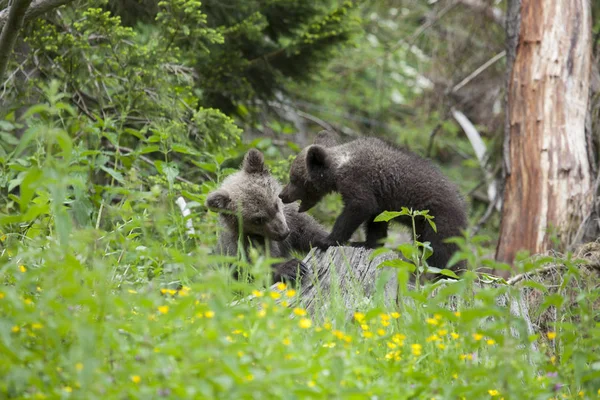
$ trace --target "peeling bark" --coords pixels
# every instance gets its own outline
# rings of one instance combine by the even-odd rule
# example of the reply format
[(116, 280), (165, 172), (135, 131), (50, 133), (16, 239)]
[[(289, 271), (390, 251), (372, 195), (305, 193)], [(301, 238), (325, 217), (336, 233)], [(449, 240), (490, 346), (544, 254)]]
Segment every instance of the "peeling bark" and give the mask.
[[(591, 62), (591, 8), (588, 0), (558, 0), (550, 2), (543, 0), (513, 0), (509, 6), (507, 23), (509, 46), (516, 27), (518, 33), (515, 53), (508, 49), (508, 61), (515, 54), (508, 86), (507, 135), (505, 154), (506, 177), (501, 228), (496, 257), (500, 261), (512, 263), (517, 250), (525, 249), (532, 253), (540, 253), (552, 248), (551, 237), (555, 237), (565, 246), (569, 244), (582, 221), (590, 213), (593, 199), (593, 182), (585, 132), (585, 122), (589, 107), (589, 97)], [(516, 7), (520, 8), (520, 23), (514, 20)]]

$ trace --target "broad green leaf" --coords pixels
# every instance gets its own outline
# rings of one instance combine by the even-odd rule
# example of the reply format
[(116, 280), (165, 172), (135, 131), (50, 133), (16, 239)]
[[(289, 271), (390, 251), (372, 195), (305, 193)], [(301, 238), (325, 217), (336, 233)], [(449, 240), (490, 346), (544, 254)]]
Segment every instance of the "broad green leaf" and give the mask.
[(387, 222), (399, 216), (408, 215), (408, 213), (403, 210), (404, 211), (397, 212), (399, 211), (385, 211), (375, 217), (374, 222)]
[(43, 173), (40, 169), (33, 167), (26, 173), (20, 186), (20, 207), (22, 214), (26, 210), (34, 196), (36, 189), (41, 185), (41, 181)]
[(104, 166), (100, 166), (101, 169), (106, 172), (110, 175), (116, 180), (120, 183), (125, 183), (125, 180), (123, 176), (120, 172), (108, 167)]
[(417, 267), (413, 264), (400, 259), (395, 259), (391, 260), (387, 260), (383, 262), (378, 266), (379, 268), (386, 267), (405, 269), (409, 271), (410, 272), (414, 272), (416, 268)]
[(442, 269), (439, 273), (442, 275), (450, 277), (457, 279), (459, 279), (458, 275), (454, 272), (452, 270), (446, 269)]
[(50, 106), (47, 104), (38, 104), (31, 107), (21, 116), (21, 120), (25, 120), (35, 114), (46, 114), (50, 112), (51, 110)]

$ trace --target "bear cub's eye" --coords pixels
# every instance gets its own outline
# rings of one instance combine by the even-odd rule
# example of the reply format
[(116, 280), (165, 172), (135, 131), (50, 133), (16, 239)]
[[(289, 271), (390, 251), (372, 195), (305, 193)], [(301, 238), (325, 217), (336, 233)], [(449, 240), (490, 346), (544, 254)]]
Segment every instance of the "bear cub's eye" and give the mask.
[(252, 224), (257, 225), (261, 225), (265, 223), (265, 218), (260, 216), (256, 216), (251, 219)]

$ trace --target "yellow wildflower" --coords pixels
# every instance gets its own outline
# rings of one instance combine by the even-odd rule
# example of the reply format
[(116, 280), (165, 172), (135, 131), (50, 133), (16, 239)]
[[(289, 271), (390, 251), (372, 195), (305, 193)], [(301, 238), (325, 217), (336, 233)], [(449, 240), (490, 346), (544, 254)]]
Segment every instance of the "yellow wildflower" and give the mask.
[(438, 329), (438, 334), (441, 336), (443, 336), (447, 334), (449, 332), (445, 329), (440, 329), (439, 331)]
[(398, 319), (400, 316), (401, 315), (397, 312), (393, 312), (390, 314), (394, 319)]
[(475, 333), (472, 335), (475, 340), (478, 341), (482, 339), (483, 337), (483, 335), (479, 333)]
[(553, 340), (555, 339), (557, 335), (556, 332), (552, 331), (553, 332), (548, 332), (547, 335), (548, 339)]
[(257, 316), (258, 314), (258, 317), (262, 318), (266, 316), (267, 312), (265, 309), (261, 309), (263, 310), (258, 311)]
[(191, 288), (187, 287), (188, 286), (184, 286), (179, 290), (178, 295), (183, 297), (188, 296), (190, 291), (191, 291)]
[(362, 336), (365, 338), (371, 338), (373, 337), (373, 333), (369, 331), (363, 331)]
[(453, 332), (450, 334), (453, 339), (457, 339), (461, 336), (460, 335), (454, 332)]
[(584, 397), (584, 391), (579, 391), (578, 394), (579, 397)]
[(75, 364), (75, 367), (77, 371), (79, 371), (83, 370), (84, 367), (82, 363), (80, 362), (79, 362)]
[(396, 344), (400, 346), (403, 346), (404, 341), (406, 338), (406, 336), (398, 333), (399, 334), (395, 334), (392, 338), (392, 341)]
[(327, 322), (325, 324), (324, 322), (323, 328), (326, 330), (331, 330), (332, 326), (331, 323)]
[(211, 310), (207, 311), (204, 314), (205, 317), (211, 319), (209, 318), (213, 318), (215, 316), (215, 312)]
[(280, 298), (281, 296), (282, 295), (278, 292), (270, 292), (269, 294), (272, 299), (276, 300)]
[(250, 374), (248, 375), (244, 378), (248, 381), (252, 381), (254, 378), (253, 374)]
[(421, 355), (422, 347), (420, 344), (412, 344), (411, 346), (411, 350), (413, 355), (417, 356)]
[(437, 320), (441, 320), (442, 319), (442, 315), (440, 314), (434, 314), (434, 318)]
[(40, 323), (32, 323), (32, 326), (31, 324), (32, 329), (37, 330), (44, 328), (42, 327), (44, 326)]
[(398, 346), (395, 343), (391, 342), (388, 341), (387, 343), (387, 347), (391, 349), (394, 349)]
[(139, 384), (141, 381), (141, 377), (138, 375), (135, 375), (131, 376), (132, 383), (133, 381), (135, 384)]
[(6, 240), (6, 235), (3, 234), (0, 238), (0, 241), (3, 242)]
[(435, 334), (432, 335), (427, 338), (426, 337), (426, 342), (438, 341), (441, 340), (439, 336)]
[(294, 311), (294, 314), (299, 316), (303, 316), (307, 315), (307, 313), (304, 309), (300, 308), (294, 308), (293, 313)]
[(68, 393), (70, 393), (74, 390), (69, 386), (67, 386), (63, 388), (64, 391)]
[(439, 349), (444, 350), (446, 347), (446, 345), (442, 343), (438, 343), (437, 346)]
[(461, 312), (460, 311), (456, 311), (455, 313), (454, 311), (454, 314), (456, 317), (460, 317), (461, 316)]
[(556, 360), (556, 356), (551, 356), (550, 360), (552, 364), (555, 364)]
[(292, 289), (290, 289), (286, 291), (286, 296), (289, 298), (294, 297), (296, 294), (296, 290)]
[(33, 301), (29, 298), (25, 298), (24, 301), (25, 305), (32, 305), (33, 303)]
[(384, 336), (386, 333), (387, 332), (383, 329), (379, 329), (378, 328), (377, 333), (380, 336)]
[(161, 314), (165, 314), (169, 312), (169, 306), (165, 305), (164, 306), (160, 306), (159, 305), (158, 310)]
[(455, 373), (452, 375), (453, 379), (458, 379), (458, 375), (459, 374)]
[(361, 329), (364, 331), (368, 331), (369, 329), (369, 325), (365, 324), (361, 324)]
[(306, 318), (302, 318), (299, 322), (299, 327), (303, 329), (307, 329), (311, 327), (312, 326), (312, 322), (310, 319)]
[(363, 313), (359, 312), (355, 312), (354, 314), (354, 318), (357, 322), (362, 323), (364, 321), (365, 315)]
[(439, 323), (437, 319), (431, 318), (427, 318), (426, 321), (428, 324), (433, 325), (438, 325), (438, 323)]
[(498, 394), (500, 393), (496, 390), (488, 390), (489, 395), (493, 397), (500, 395)]
[(128, 289), (128, 293), (133, 294), (137, 294), (137, 291), (130, 289)]
[(390, 315), (383, 313), (380, 314), (380, 318), (382, 321), (386, 321), (390, 320)]
[(390, 325), (390, 322), (387, 320), (382, 320), (381, 323), (384, 327), (386, 327)]
[(332, 342), (328, 342), (330, 343), (323, 344), (322, 348), (323, 347), (328, 348), (332, 348), (336, 346), (336, 343)]
[(27, 268), (23, 265), (19, 265), (19, 267), (18, 268), (21, 273), (25, 273), (27, 270)]
[(276, 286), (277, 290), (282, 291), (284, 291), (287, 287), (288, 286), (284, 283), (282, 282), (278, 282)]
[(313, 380), (309, 380), (311, 381), (308, 381), (307, 385), (312, 388), (312, 387), (316, 386), (316, 384)]
[(494, 345), (496, 343), (494, 339), (489, 339), (485, 342), (489, 345)]
[(12, 327), (11, 330), (14, 333), (18, 333), (20, 331), (20, 327), (16, 325)]
[(284, 338), (286, 339), (283, 339), (282, 343), (286, 346), (289, 346), (291, 344), (291, 340), (288, 338)]
[(5, 296), (6, 295), (2, 292), (0, 292), (0, 299), (3, 299)]
[(262, 291), (254, 290), (253, 289), (252, 294), (256, 297), (261, 297), (265, 294)]

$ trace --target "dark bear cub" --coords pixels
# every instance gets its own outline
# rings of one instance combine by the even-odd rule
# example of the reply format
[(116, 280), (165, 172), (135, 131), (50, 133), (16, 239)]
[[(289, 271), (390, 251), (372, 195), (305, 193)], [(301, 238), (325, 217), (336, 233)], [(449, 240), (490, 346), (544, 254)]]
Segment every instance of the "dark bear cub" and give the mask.
[[(313, 243), (326, 240), (328, 232), (309, 215), (298, 213), (298, 205), (290, 204), (284, 205), (278, 195), (281, 190), (281, 186), (265, 167), (262, 152), (251, 148), (244, 157), (242, 169), (226, 178), (218, 189), (207, 195), (206, 205), (209, 209), (218, 212), (223, 229), (219, 237), (217, 251), (221, 254), (233, 256), (238, 255), (238, 241), (241, 232), (244, 253), (248, 258), (248, 251), (251, 245), (266, 250), (267, 244), (270, 256), (280, 258), (288, 258), (292, 250), (308, 252)], [(299, 260), (292, 259), (287, 261), (273, 264), (273, 281), (294, 280), (299, 272), (300, 278), (308, 272), (307, 267)]]
[[(363, 137), (344, 144), (338, 144), (328, 132), (320, 132), (314, 144), (302, 150), (291, 165), (290, 182), (281, 193), (280, 198), (287, 204), (301, 199), (300, 212), (310, 209), (325, 195), (333, 191), (341, 193), (344, 207), (328, 237), (315, 243), (321, 249), (344, 244), (361, 224), (365, 222), (366, 242), (361, 245), (370, 248), (378, 247), (387, 235), (388, 223), (372, 221), (382, 211), (400, 211), (402, 206), (417, 210), (428, 210), (435, 218), (437, 234), (422, 217), (417, 220), (416, 229), (420, 242), (429, 241), (435, 253), (428, 259), (429, 265), (443, 269), (457, 248), (455, 244), (443, 242), (445, 238), (461, 235), (461, 230), (467, 227), (466, 206), (455, 185), (450, 182), (433, 163), (407, 150), (398, 148), (374, 137)], [(412, 228), (411, 220), (407, 216), (394, 219)]]

